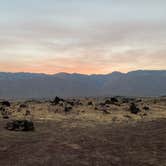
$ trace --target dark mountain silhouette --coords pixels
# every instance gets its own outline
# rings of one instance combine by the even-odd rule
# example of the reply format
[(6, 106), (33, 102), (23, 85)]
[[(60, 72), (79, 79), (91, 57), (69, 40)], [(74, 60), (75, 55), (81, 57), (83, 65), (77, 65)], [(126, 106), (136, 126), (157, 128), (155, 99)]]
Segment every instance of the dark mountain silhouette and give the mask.
[(127, 73), (114, 72), (110, 74), (102, 75), (86, 75), (74, 73), (75, 74), (61, 73), (50, 75), (43, 74), (25, 73), (8, 73), (0, 72), (0, 98), (51, 98), (57, 96), (66, 97), (101, 96), (110, 96), (114, 95), (129, 96), (166, 96), (166, 70), (153, 71), (147, 70), (137, 70), (139, 71), (134, 71)]

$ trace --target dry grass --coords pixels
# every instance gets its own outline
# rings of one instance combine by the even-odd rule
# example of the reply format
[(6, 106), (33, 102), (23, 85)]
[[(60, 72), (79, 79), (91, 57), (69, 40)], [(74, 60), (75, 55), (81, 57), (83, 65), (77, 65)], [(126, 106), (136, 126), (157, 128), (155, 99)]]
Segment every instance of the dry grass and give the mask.
[[(166, 100), (160, 99), (151, 99), (144, 98), (146, 99), (142, 99), (142, 102), (137, 103), (138, 107), (142, 110), (141, 111), (140, 113), (136, 115), (132, 114), (128, 111), (129, 107), (129, 103), (120, 103), (120, 107), (119, 105), (110, 104), (107, 110), (110, 114), (105, 114), (102, 110), (102, 108), (98, 105), (104, 100), (94, 99), (82, 99), (81, 102), (84, 105), (77, 105), (73, 106), (71, 112), (67, 113), (64, 112), (64, 107), (62, 106), (56, 105), (58, 106), (53, 105), (48, 102), (32, 102), (25, 104), (28, 106), (25, 108), (20, 108), (21, 103), (17, 102), (13, 102), (11, 107), (7, 109), (10, 115), (11, 120), (12, 119), (22, 119), (43, 120), (49, 120), (62, 121), (65, 119), (76, 119), (93, 121), (102, 122), (114, 122), (133, 121), (146, 120), (144, 121), (163, 118), (166, 118)], [(27, 110), (31, 112), (31, 115), (27, 116), (25, 116)], [(146, 111), (142, 107), (147, 106), (151, 109)], [(88, 101), (92, 101), (93, 105), (91, 106), (87, 105)], [(94, 108), (98, 108), (97, 110)]]

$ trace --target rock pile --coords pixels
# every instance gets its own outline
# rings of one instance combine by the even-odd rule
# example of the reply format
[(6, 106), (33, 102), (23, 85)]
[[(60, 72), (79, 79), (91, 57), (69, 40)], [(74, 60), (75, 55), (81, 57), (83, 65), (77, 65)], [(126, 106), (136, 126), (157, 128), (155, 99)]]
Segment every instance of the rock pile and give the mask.
[(9, 121), (6, 125), (5, 127), (7, 130), (16, 131), (33, 131), (34, 129), (34, 125), (32, 121), (26, 120), (11, 120), (13, 121)]

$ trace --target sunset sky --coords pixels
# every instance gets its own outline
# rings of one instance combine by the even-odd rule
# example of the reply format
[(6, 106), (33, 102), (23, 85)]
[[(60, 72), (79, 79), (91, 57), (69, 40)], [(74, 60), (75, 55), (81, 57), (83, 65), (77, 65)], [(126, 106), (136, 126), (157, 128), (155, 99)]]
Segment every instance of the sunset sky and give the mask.
[(125, 72), (140, 69), (166, 69), (166, 0), (5, 0), (0, 2), (0, 71), (15, 72), (24, 72), (47, 73), (51, 74), (59, 72), (80, 73), (90, 74), (93, 73), (109, 73), (113, 71), (118, 71)]

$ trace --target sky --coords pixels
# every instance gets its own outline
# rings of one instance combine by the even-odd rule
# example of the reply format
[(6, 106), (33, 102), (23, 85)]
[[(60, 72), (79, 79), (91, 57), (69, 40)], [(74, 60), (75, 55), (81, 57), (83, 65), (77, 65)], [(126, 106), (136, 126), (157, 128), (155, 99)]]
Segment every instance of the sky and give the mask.
[(166, 69), (166, 0), (11, 0), (0, 0), (0, 71), (5, 72), (24, 72), (45, 73), (52, 74), (60, 72), (92, 74), (110, 73), (114, 71), (126, 72), (140, 69), (157, 70)]

